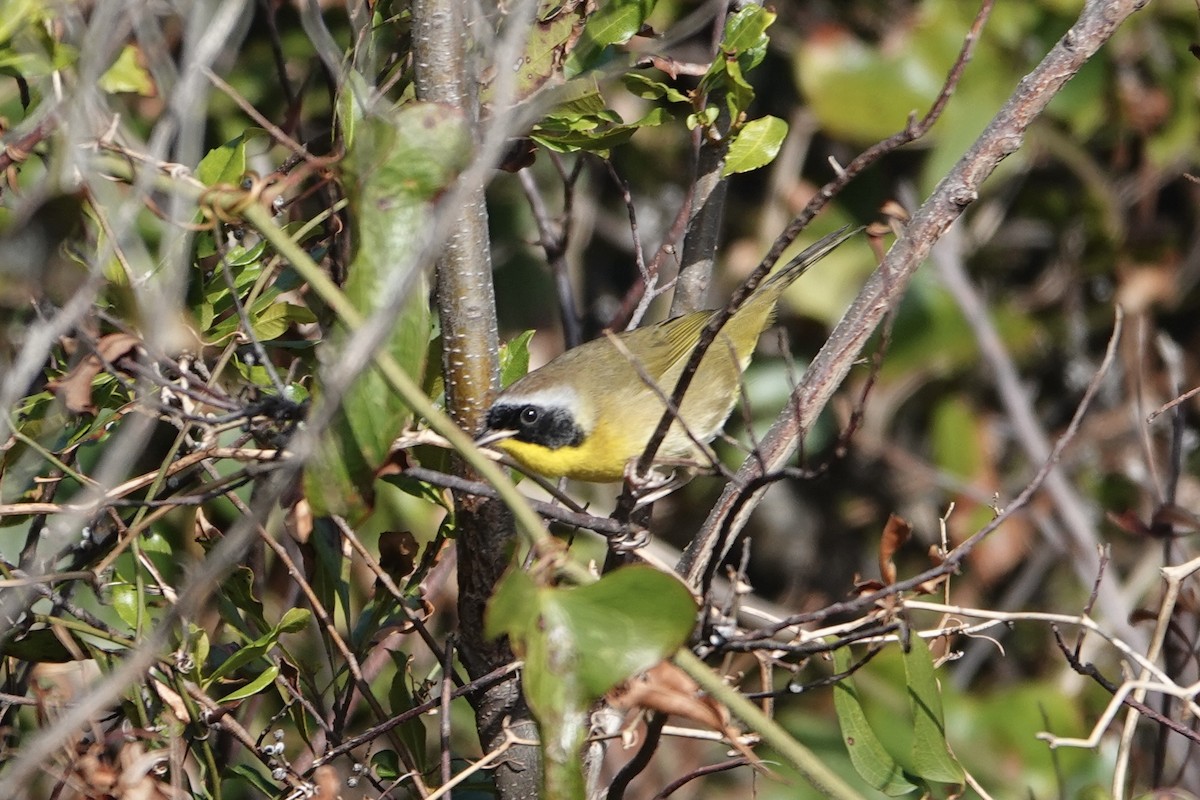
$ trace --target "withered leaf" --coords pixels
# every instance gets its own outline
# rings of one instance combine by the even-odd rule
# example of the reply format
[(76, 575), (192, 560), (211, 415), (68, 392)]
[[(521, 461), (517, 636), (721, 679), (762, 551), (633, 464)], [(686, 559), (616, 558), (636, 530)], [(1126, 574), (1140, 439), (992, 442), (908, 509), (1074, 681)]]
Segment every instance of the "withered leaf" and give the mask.
[(724, 735), (729, 745), (743, 755), (753, 765), (765, 771), (761, 761), (741, 739), (739, 732), (732, 724), (728, 710), (713, 698), (703, 693), (698, 684), (680, 668), (666, 660), (644, 673), (613, 689), (607, 698), (614, 707), (625, 710), (644, 709), (681, 717)]
[(410, 574), (415, 569), (415, 560), (419, 551), (419, 545), (411, 531), (385, 531), (380, 534), (379, 543), (379, 563), (381, 568), (386, 571), (393, 580), (398, 580)]
[(856, 573), (853, 584), (855, 594), (862, 595), (872, 594), (885, 588), (886, 584), (876, 579), (870, 579), (864, 578)]
[(1149, 537), (1151, 534), (1150, 528), (1142, 521), (1134, 511), (1127, 510), (1119, 513), (1110, 511), (1106, 513), (1107, 519), (1120, 529), (1126, 533), (1134, 536)]
[(896, 583), (897, 572), (894, 562), (894, 555), (911, 537), (912, 529), (909, 523), (895, 514), (890, 514), (881, 536), (879, 555), (880, 572), (882, 580), (886, 584)]
[(663, 661), (646, 672), (615, 688), (609, 695), (610, 702), (616, 707), (626, 710), (640, 708), (682, 717), (714, 730), (725, 731), (729, 724), (729, 716), (727, 710), (710, 697), (701, 695), (700, 688), (684, 671), (669, 662)]
[(116, 333), (104, 336), (98, 341), (94, 352), (88, 354), (81, 360), (61, 379), (52, 380), (47, 383), (47, 388), (61, 400), (69, 411), (77, 414), (86, 413), (95, 414), (97, 410), (92, 398), (92, 383), (95, 377), (105, 369), (105, 364), (112, 364), (136, 349), (142, 343), (139, 338), (130, 334)]

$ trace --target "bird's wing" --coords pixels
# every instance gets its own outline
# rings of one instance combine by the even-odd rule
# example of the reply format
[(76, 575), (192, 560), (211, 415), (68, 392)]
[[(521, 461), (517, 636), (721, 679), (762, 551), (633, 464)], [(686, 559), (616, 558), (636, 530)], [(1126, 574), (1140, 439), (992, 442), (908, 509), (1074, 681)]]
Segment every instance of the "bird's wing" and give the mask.
[[(642, 366), (650, 377), (659, 380), (682, 360), (686, 361), (698, 339), (699, 334), (712, 315), (713, 311), (698, 311), (661, 323), (632, 331), (626, 338), (626, 343), (631, 351), (640, 355)], [(661, 387), (668, 391), (672, 387)]]

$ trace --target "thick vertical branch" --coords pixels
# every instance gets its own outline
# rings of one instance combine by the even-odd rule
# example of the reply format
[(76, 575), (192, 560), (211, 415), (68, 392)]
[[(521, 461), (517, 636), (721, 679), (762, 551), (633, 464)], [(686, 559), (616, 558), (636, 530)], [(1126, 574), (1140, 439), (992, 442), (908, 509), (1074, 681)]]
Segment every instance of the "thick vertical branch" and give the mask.
[[(498, 387), (497, 355), (498, 343), (485, 196), (482, 183), (468, 188), (437, 264), (437, 297), (443, 343), (443, 364), (448, 410), (459, 426), (468, 431), (480, 431), (490, 399)], [(483, 616), (486, 603), (507, 564), (509, 544), (514, 534), (511, 513), (497, 500), (457, 494), (460, 657), (472, 679), (514, 660), (507, 643), (486, 641), (483, 636)], [(462, 110), (480, 141), (475, 75), (467, 35), (466, 4), (449, 0), (414, 0), (413, 12), (416, 88), (419, 99), (448, 104)], [(531, 721), (515, 681), (493, 686), (473, 699), (480, 739), (485, 750), (493, 750), (503, 742), (505, 720), (525, 739), (535, 739)], [(536, 798), (541, 781), (534, 747), (515, 747), (495, 775), (501, 798)]]
[[(482, 185), (469, 188), (437, 265), (437, 295), (442, 332), (448, 407), (452, 418), (467, 431), (481, 429), (485, 410), (498, 385), (497, 361), (498, 344), (484, 191)], [(464, 4), (442, 0), (420, 0), (413, 4), (416, 86), (419, 99), (451, 105), (461, 110), (478, 132), (478, 104), (468, 60)]]
[[(669, 314), (674, 317), (705, 307), (710, 280), (714, 269), (716, 253), (721, 233), (728, 182), (722, 175), (729, 144), (731, 122), (723, 92), (713, 92), (708, 99), (708, 104), (721, 110), (710, 132), (701, 127), (697, 130), (698, 140), (696, 148), (696, 176), (692, 190), (692, 206), (682, 247), (680, 268)], [(725, 13), (714, 18), (713, 53), (717, 52), (725, 26)]]
[(672, 300), (670, 315), (674, 317), (705, 307), (710, 280), (714, 270), (717, 246), (720, 236), (728, 184), (722, 173), (728, 148), (726, 138), (715, 141), (703, 141), (698, 148), (696, 163), (697, 174), (693, 191), (694, 202), (681, 253), (681, 265)]

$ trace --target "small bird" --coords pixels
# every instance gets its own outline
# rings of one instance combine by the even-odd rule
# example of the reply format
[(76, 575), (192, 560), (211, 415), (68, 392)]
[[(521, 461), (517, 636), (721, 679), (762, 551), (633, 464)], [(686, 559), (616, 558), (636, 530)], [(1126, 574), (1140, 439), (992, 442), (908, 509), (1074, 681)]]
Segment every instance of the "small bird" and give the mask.
[[(526, 469), (550, 478), (565, 477), (597, 483), (620, 481), (629, 464), (643, 453), (658, 424), (676, 384), (704, 328), (717, 311), (703, 310), (616, 335), (618, 344), (604, 336), (572, 349), (513, 383), (496, 398), (487, 415), (487, 426), (478, 443), (495, 445)], [(740, 380), (763, 330), (771, 323), (780, 294), (812, 265), (856, 232), (843, 228), (817, 241), (765, 280), (728, 320), (706, 352), (680, 406), (679, 414), (658, 451), (656, 461), (675, 464), (709, 462), (696, 441), (706, 443), (719, 433), (738, 400)]]

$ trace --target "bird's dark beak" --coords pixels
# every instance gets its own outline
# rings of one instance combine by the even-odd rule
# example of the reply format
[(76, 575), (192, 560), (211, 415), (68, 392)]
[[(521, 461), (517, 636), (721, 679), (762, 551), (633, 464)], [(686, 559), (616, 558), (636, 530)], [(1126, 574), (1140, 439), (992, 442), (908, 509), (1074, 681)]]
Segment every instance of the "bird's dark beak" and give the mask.
[(488, 430), (475, 440), (475, 445), (479, 447), (486, 447), (503, 440), (517, 436), (518, 430)]

